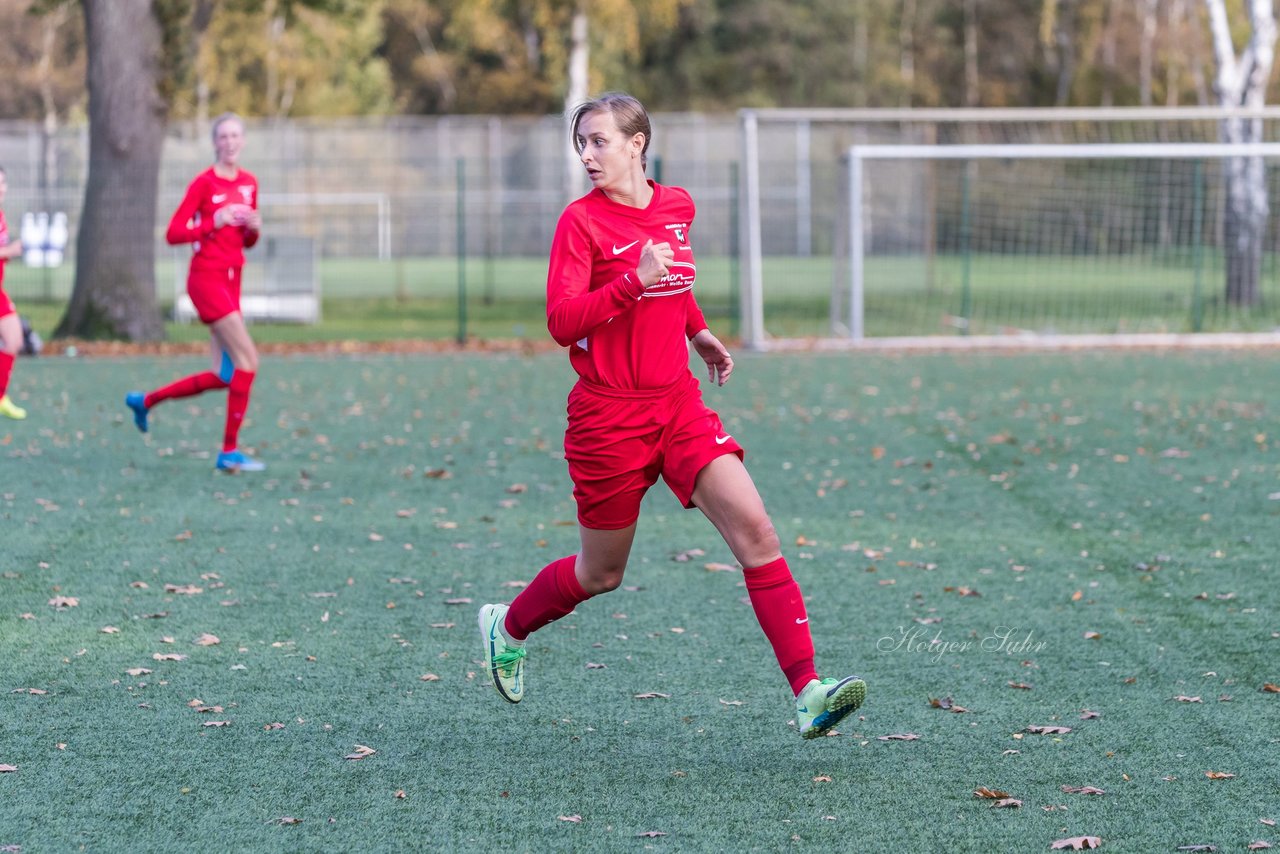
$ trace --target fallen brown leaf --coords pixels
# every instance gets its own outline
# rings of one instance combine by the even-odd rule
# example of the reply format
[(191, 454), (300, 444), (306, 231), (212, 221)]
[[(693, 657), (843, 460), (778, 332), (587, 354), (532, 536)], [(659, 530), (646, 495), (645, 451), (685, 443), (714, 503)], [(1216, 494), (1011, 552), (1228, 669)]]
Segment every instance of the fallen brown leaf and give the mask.
[(125, 671), (128, 675), (133, 676), (147, 675), (153, 672), (151, 669), (145, 668), (130, 668)]
[(1060, 790), (1066, 793), (1096, 795), (1104, 795), (1106, 791), (1092, 786), (1073, 787), (1068, 785), (1062, 785)]
[(1033, 725), (1025, 728), (1025, 731), (1035, 734), (1049, 734), (1053, 735), (1060, 734), (1065, 734), (1072, 731), (1070, 727), (1056, 726), (1039, 726)]
[(433, 682), (440, 681), (440, 677), (436, 674), (432, 673), (427, 673), (420, 676), (420, 681), (429, 682)]
[(120, 632), (120, 630), (118, 627), (110, 626), (104, 626), (100, 631), (101, 633), (112, 634), (116, 634)]
[(209, 633), (203, 633), (193, 642), (195, 645), (208, 646), (220, 644), (220, 639), (216, 636)]
[(576, 823), (582, 823), (582, 816), (574, 814), (576, 815), (567, 816), (561, 815), (557, 816), (558, 820), (567, 822)]
[(203, 589), (193, 584), (179, 585), (166, 583), (164, 586), (164, 592), (179, 595), (197, 595), (203, 592)]
[(826, 783), (833, 782), (833, 778), (827, 775), (820, 775), (812, 778), (812, 782), (819, 783)]
[(1022, 805), (1022, 801), (1014, 798), (1005, 798), (996, 801), (991, 804), (991, 808), (1020, 808)]
[(1081, 710), (1080, 720), (1084, 720), (1097, 719), (1101, 717), (1101, 713), (1086, 709)]
[(1178, 695), (1173, 698), (1175, 701), (1187, 703), (1202, 703), (1202, 700), (1200, 696), (1196, 696)]
[(647, 831), (636, 834), (638, 838), (655, 838), (668, 835), (667, 833), (658, 831)]
[(1051, 843), (1050, 848), (1053, 850), (1066, 850), (1064, 849), (1077, 850), (1094, 849), (1101, 846), (1101, 838), (1092, 836), (1080, 836), (1057, 840)]
[(1032, 690), (1032, 685), (1022, 682), (1015, 682), (1011, 681), (1007, 683), (1008, 687), (1021, 690)]
[(355, 751), (344, 756), (344, 759), (351, 760), (359, 760), (376, 753), (376, 750), (367, 746), (355, 744)]
[(303, 819), (289, 816), (273, 819), (270, 823), (284, 826), (291, 825), (296, 825), (302, 823)]
[(181, 654), (168, 654), (156, 653), (151, 657), (157, 661), (183, 661), (188, 656)]
[(72, 597), (67, 597), (59, 595), (54, 597), (48, 601), (48, 604), (59, 610), (66, 608), (77, 607), (79, 604), (78, 598)]
[(670, 694), (655, 692), (647, 692), (634, 695), (634, 699), (656, 699), (660, 698), (665, 699), (670, 698)]
[(18, 769), (16, 766), (5, 764), (0, 764), (0, 773), (10, 773), (18, 771)]
[(920, 736), (914, 733), (902, 733), (900, 734), (892, 734), (878, 737), (878, 740), (885, 741), (909, 741), (918, 740)]
[(1001, 790), (994, 790), (984, 786), (975, 789), (973, 793), (975, 798), (986, 799), (1002, 799), (1010, 797), (1009, 793)]
[(1264, 693), (1280, 693), (1280, 685), (1272, 683), (1264, 683), (1263, 687), (1259, 690)]
[(1256, 840), (1248, 844), (1247, 850), (1257, 850), (1268, 849), (1272, 847), (1270, 843), (1264, 840)]
[(1206, 771), (1205, 774), (1209, 779), (1227, 779), (1236, 777), (1235, 773), (1212, 771)]
[(229, 720), (220, 720), (218, 721), (209, 721), (201, 723), (203, 727), (214, 727), (219, 728), (229, 726), (232, 722)]

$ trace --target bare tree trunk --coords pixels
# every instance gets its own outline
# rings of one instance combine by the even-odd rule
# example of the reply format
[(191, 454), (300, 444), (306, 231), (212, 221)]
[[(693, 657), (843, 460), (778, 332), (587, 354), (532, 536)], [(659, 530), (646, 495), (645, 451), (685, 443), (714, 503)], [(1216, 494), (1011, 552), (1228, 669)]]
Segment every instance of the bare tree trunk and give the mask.
[(1179, 56), (1186, 39), (1185, 24), (1186, 9), (1185, 8), (1186, 0), (1170, 0), (1167, 9), (1167, 25), (1169, 48), (1169, 58), (1166, 64), (1166, 82), (1165, 107), (1177, 107), (1179, 102), (1181, 79), (1180, 74), (1181, 68)]
[(38, 63), (39, 89), (43, 114), (41, 137), (41, 160), (39, 181), (42, 192), (41, 205), (47, 209), (48, 190), (56, 184), (58, 179), (58, 158), (53, 142), (59, 123), (51, 75), (54, 49), (58, 30), (65, 24), (69, 13), (67, 6), (57, 6), (47, 13), (42, 21), (41, 46)]
[(1118, 4), (1120, 0), (1110, 0), (1107, 6), (1106, 20), (1103, 31), (1101, 52), (1102, 76), (1102, 90), (1099, 104), (1104, 107), (1114, 106), (1114, 93), (1113, 88), (1116, 75), (1117, 35)]
[(188, 48), (195, 73), (195, 94), (196, 98), (195, 127), (200, 134), (209, 128), (210, 114), (210, 87), (202, 72), (198, 57), (200, 42), (203, 38), (210, 24), (214, 10), (214, 0), (196, 0), (192, 16)]
[(160, 93), (162, 35), (150, 0), (81, 0), (86, 27), (90, 146), (84, 206), (78, 232), (75, 281), (71, 300), (55, 335), (90, 338), (121, 337), (133, 340), (153, 340), (163, 337), (164, 327), (155, 300), (155, 234), (159, 167), (169, 108)]
[[(1229, 305), (1249, 307), (1259, 304), (1262, 251), (1269, 211), (1263, 163), (1261, 157), (1243, 156), (1229, 158), (1226, 163), (1226, 206), (1223, 226), (1226, 260), (1226, 299)], [(1277, 29), (1271, 0), (1251, 0), (1247, 3), (1253, 33), (1242, 54), (1237, 57), (1223, 0), (1206, 0), (1218, 66), (1215, 87), (1221, 106), (1235, 108), (1259, 108), (1265, 104), (1265, 92), (1273, 61)], [(1225, 119), (1220, 124), (1220, 137), (1223, 142), (1243, 144), (1262, 141), (1262, 122), (1260, 118), (1236, 115)]]
[(916, 22), (916, 0), (904, 0), (900, 24), (899, 38), (900, 60), (900, 74), (904, 89), (900, 104), (903, 108), (912, 106), (915, 80), (915, 56), (914, 33)]
[[(589, 45), (588, 40), (588, 17), (583, 5), (579, 3), (572, 18), (570, 51), (568, 69), (568, 83), (565, 99), (565, 114), (567, 119), (573, 109), (588, 98)], [(581, 195), (584, 184), (584, 175), (580, 161), (571, 146), (566, 164), (565, 189), (566, 201), (571, 200)]]
[(978, 106), (980, 102), (980, 82), (978, 60), (979, 55), (978, 38), (977, 0), (964, 0), (964, 96), (965, 106)]
[(869, 101), (868, 95), (869, 63), (870, 52), (869, 39), (869, 29), (865, 12), (867, 4), (864, 0), (860, 0), (860, 7), (864, 13), (857, 16), (855, 23), (854, 36), (852, 42), (852, 63), (855, 74), (856, 85), (853, 107), (866, 107)]
[(1073, 36), (1075, 17), (1071, 4), (1063, 3), (1060, 9), (1058, 0), (1050, 0), (1043, 5), (1041, 24), (1041, 41), (1045, 49), (1049, 70), (1056, 75), (1055, 105), (1061, 107), (1069, 103), (1076, 70), (1076, 49)]
[(1148, 107), (1153, 105), (1154, 55), (1155, 42), (1158, 29), (1158, 8), (1159, 0), (1142, 0), (1140, 7), (1142, 18), (1142, 26), (1140, 42), (1139, 94), (1141, 106)]

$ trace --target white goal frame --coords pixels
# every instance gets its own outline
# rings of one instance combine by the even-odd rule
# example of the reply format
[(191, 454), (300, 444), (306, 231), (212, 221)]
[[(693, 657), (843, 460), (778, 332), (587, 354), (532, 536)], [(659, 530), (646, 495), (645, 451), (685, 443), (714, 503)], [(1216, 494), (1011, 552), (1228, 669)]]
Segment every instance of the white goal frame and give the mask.
[[(798, 148), (806, 143), (806, 126), (839, 123), (864, 128), (897, 125), (967, 125), (975, 127), (1008, 124), (1092, 123), (1101, 127), (1122, 123), (1144, 122), (1172, 128), (1187, 122), (1219, 122), (1229, 119), (1280, 120), (1280, 105), (1257, 108), (1189, 107), (1076, 108), (852, 109), (745, 109), (739, 111), (740, 188), (738, 197), (739, 337), (744, 348), (763, 350), (772, 346), (765, 327), (764, 302), (760, 138), (760, 127), (794, 126)], [(808, 167), (797, 159), (795, 167), (797, 211), (810, 210)], [(1191, 145), (1212, 147), (1223, 143), (1163, 143), (1154, 141), (1132, 144), (1147, 151), (1153, 146)], [(1111, 143), (1079, 143), (1060, 146), (1069, 149), (1094, 148)], [(1248, 154), (1251, 149), (1233, 145), (1233, 153)], [(906, 145), (889, 145), (884, 148), (901, 149)]]
[(1157, 161), (1167, 159), (1224, 159), (1234, 157), (1280, 157), (1280, 143), (1228, 144), (1127, 143), (1121, 144), (995, 144), (934, 146), (930, 145), (853, 145), (847, 150), (848, 172), (848, 222), (847, 245), (849, 249), (848, 314), (845, 330), (849, 341), (858, 342), (864, 340), (865, 269), (863, 201), (864, 197), (864, 163), (875, 160), (910, 160), (933, 161), (943, 160), (1112, 159), (1136, 159)]
[(286, 207), (306, 207), (319, 204), (358, 205), (372, 206), (376, 209), (377, 225), (377, 255), (379, 260), (385, 261), (391, 259), (391, 206), (389, 194), (381, 192), (287, 192), (285, 193), (261, 193), (259, 199), (259, 207), (277, 206)]

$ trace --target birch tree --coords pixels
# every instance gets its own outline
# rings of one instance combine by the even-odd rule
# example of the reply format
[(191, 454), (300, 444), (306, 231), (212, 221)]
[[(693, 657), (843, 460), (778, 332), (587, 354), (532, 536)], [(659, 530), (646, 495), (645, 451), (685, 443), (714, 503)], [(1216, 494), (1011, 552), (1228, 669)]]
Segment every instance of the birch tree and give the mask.
[[(1274, 57), (1276, 25), (1272, 0), (1246, 0), (1251, 29), (1250, 37), (1242, 52), (1237, 56), (1224, 0), (1206, 0), (1217, 67), (1215, 93), (1221, 106), (1236, 110), (1220, 122), (1221, 142), (1244, 144), (1262, 141), (1263, 124), (1261, 118), (1246, 112), (1263, 106)], [(1269, 210), (1262, 157), (1231, 157), (1225, 161), (1227, 198), (1223, 227), (1226, 261), (1226, 302), (1231, 305), (1246, 307), (1256, 305), (1260, 298), (1259, 286), (1263, 245)]]

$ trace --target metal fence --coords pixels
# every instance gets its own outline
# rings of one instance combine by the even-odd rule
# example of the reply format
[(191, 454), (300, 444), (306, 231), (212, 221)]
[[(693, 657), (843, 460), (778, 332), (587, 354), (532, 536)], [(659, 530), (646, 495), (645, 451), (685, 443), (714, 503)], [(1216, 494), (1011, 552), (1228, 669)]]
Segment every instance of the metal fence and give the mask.
[[(562, 117), (450, 116), (274, 121), (248, 120), (244, 164), (259, 177), (264, 218), (272, 235), (313, 239), (322, 266), (329, 259), (486, 258), (544, 258), (558, 216), (567, 200), (588, 187), (571, 153)], [(739, 251), (740, 235), (754, 234), (759, 242), (742, 247), (743, 255), (832, 257), (840, 218), (841, 158), (849, 145), (870, 143), (1033, 142), (1216, 142), (1222, 111), (1193, 108), (1101, 110), (777, 110), (722, 114), (655, 114), (650, 172), (662, 182), (687, 187), (699, 207), (696, 235), (700, 257), (728, 256)], [(15, 297), (64, 299), (68, 291), (87, 168), (88, 135), (85, 127), (65, 128), (47, 136), (38, 123), (4, 122), (0, 124), (0, 162), (8, 172), (9, 194), (4, 206), (12, 228), (25, 211), (66, 212), (71, 244), (63, 267), (12, 278)], [(171, 127), (164, 148), (158, 204), (162, 220), (176, 207), (190, 179), (213, 160), (207, 127), (182, 122)], [(175, 274), (186, 256), (163, 245), (164, 220), (156, 224), (158, 293), (167, 301)], [(1280, 108), (1261, 111), (1266, 139), (1280, 131)], [(751, 125), (751, 150), (743, 157), (746, 126)]]

